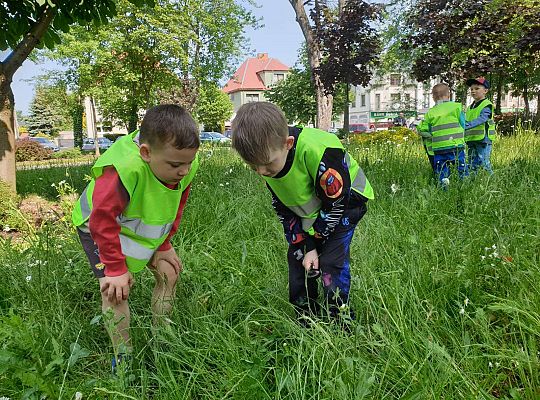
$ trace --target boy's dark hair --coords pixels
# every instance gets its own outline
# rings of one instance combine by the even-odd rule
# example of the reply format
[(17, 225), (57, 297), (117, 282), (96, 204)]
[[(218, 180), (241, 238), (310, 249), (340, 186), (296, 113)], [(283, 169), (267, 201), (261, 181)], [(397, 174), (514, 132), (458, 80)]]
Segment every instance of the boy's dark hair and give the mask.
[(239, 109), (231, 125), (232, 133), (232, 146), (247, 163), (254, 165), (265, 165), (269, 160), (271, 150), (277, 149), (284, 144), (288, 135), (288, 127), (286, 119), (282, 111), (274, 104), (267, 102), (255, 102), (245, 104)]
[(170, 144), (178, 149), (190, 148), (191, 149), (200, 147), (199, 132), (198, 126), (191, 116), (184, 107), (172, 104), (164, 104), (153, 107), (146, 112), (140, 127), (140, 143), (145, 143), (155, 147), (160, 147), (166, 144)]

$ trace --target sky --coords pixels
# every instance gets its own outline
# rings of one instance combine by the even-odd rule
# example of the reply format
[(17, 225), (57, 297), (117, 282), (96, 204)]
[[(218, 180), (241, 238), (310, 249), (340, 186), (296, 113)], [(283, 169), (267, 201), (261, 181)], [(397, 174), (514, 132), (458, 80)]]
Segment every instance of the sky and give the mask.
[[(255, 0), (261, 8), (253, 8), (249, 6), (255, 16), (262, 19), (261, 24), (265, 26), (256, 30), (248, 29), (245, 34), (250, 40), (251, 55), (246, 53), (246, 57), (253, 56), (259, 53), (268, 53), (269, 57), (277, 58), (288, 66), (293, 66), (297, 59), (298, 50), (304, 39), (299, 26), (295, 19), (295, 13), (288, 0)], [(15, 109), (27, 114), (33, 95), (34, 77), (59, 68), (54, 62), (48, 62), (36, 65), (27, 59), (21, 68), (15, 73), (12, 86), (15, 98)], [(3, 51), (0, 56), (3, 61), (7, 53)]]

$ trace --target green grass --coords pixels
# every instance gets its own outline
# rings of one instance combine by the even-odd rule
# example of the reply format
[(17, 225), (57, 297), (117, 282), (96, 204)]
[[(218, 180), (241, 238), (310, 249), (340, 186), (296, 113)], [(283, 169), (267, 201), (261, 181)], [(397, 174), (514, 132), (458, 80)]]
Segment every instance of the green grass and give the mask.
[[(351, 149), (374, 186), (377, 197), (356, 231), (351, 252), (353, 283), (351, 300), (358, 316), (351, 335), (321, 322), (308, 331), (295, 324), (287, 298), (286, 244), (270, 204), (270, 196), (261, 180), (227, 149), (203, 150), (201, 166), (174, 244), (184, 263), (171, 330), (154, 332), (149, 311), (152, 279), (149, 273), (140, 273), (131, 296), (133, 336), (136, 353), (129, 384), (110, 378), (110, 346), (99, 315), (99, 292), (73, 231), (61, 223), (47, 227), (26, 245), (0, 242), (2, 284), (0, 288), (0, 395), (14, 398), (73, 398), (77, 390), (87, 399), (443, 399), (535, 399), (540, 397), (539, 358), (540, 313), (539, 266), (540, 231), (540, 137), (524, 133), (496, 142), (492, 159), (496, 174), (492, 177), (481, 174), (462, 183), (453, 180), (447, 193), (434, 187), (420, 143), (374, 143)], [(42, 178), (48, 183), (36, 186), (37, 171), (21, 171), (18, 175), (20, 192), (28, 193), (64, 179), (81, 189), (87, 168), (80, 167)]]

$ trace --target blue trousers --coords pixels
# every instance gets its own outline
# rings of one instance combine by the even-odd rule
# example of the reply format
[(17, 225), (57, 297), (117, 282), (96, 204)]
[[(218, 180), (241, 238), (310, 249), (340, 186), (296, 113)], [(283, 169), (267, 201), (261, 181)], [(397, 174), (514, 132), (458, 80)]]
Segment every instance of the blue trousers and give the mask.
[[(366, 212), (367, 208), (365, 204), (357, 208), (346, 210), (339, 224), (329, 238), (317, 245), (317, 251), (319, 255), (319, 268), (321, 272), (321, 278), (324, 295), (324, 302), (330, 317), (336, 317), (339, 313), (339, 307), (344, 304), (348, 304), (350, 287), (350, 244), (357, 224)], [(320, 310), (318, 295), (319, 279), (306, 277), (306, 272), (302, 264), (304, 247), (290, 244), (288, 252), (289, 278), (289, 300), (293, 305), (299, 315), (308, 314), (319, 314)]]
[(451, 152), (440, 154), (435, 153), (434, 158), (434, 170), (437, 177), (440, 183), (443, 183), (443, 179), (450, 177), (451, 167), (457, 166), (458, 175), (460, 179), (468, 175), (468, 170), (465, 158), (465, 153), (464, 149), (460, 149), (458, 148)]
[(490, 157), (492, 149), (492, 143), (472, 142), (467, 142), (468, 152), (468, 161), (469, 169), (475, 173), (481, 168), (485, 169), (489, 175), (493, 175), (492, 167), (490, 161)]

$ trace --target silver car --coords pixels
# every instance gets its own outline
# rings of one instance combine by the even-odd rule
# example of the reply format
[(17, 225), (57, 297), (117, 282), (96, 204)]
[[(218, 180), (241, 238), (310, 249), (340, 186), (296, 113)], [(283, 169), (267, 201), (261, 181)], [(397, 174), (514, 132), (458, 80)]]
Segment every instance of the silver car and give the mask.
[(52, 150), (54, 152), (58, 152), (59, 148), (55, 143), (48, 139), (43, 137), (28, 137), (28, 139), (36, 142), (46, 149)]

